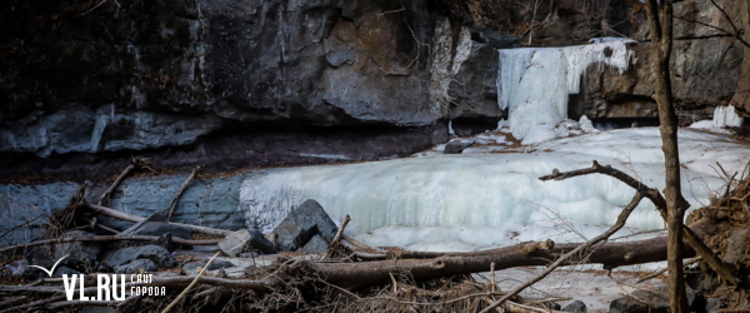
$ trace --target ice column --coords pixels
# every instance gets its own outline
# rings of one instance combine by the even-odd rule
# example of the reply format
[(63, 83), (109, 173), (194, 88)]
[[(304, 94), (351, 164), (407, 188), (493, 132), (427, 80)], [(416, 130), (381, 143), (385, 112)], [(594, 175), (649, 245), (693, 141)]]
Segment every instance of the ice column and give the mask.
[(509, 127), (516, 138), (522, 138), (524, 144), (533, 144), (557, 137), (554, 129), (557, 124), (567, 118), (568, 104), (568, 95), (578, 93), (580, 88), (580, 78), (591, 64), (598, 64), (615, 68), (622, 74), (629, 66), (635, 53), (626, 46), (636, 43), (631, 40), (619, 40), (593, 44), (560, 48), (535, 48), (503, 49), (499, 50), (500, 65), (497, 85), (498, 91), (498, 104), (500, 108), (509, 110)]

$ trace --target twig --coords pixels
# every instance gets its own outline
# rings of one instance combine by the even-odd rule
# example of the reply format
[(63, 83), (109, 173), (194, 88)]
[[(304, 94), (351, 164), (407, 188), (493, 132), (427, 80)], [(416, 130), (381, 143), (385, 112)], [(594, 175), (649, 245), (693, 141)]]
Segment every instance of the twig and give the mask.
[(168, 212), (166, 216), (168, 222), (171, 218), (174, 210), (181, 196), (187, 188), (190, 183), (199, 170), (201, 166), (196, 166), (191, 173), (183, 183), (179, 189), (174, 196), (169, 205), (165, 210), (165, 212)]
[[(146, 219), (146, 218), (139, 216), (122, 212), (106, 207), (88, 203), (84, 203), (83, 207), (91, 210), (97, 213), (105, 215), (119, 219), (136, 223), (140, 222)], [(174, 223), (169, 224), (190, 228), (199, 233), (216, 236), (220, 236), (224, 237), (232, 233), (232, 231), (225, 230), (206, 227), (188, 224)]]
[[(637, 283), (641, 283), (656, 277), (664, 273), (668, 270), (668, 268), (664, 268), (664, 269), (658, 271), (643, 277), (638, 280)], [(683, 264), (685, 266), (698, 262), (703, 259), (699, 256), (688, 261)]]
[(323, 259), (327, 259), (331, 257), (336, 246), (340, 241), (346, 226), (351, 220), (350, 216), (347, 214), (341, 224), (335, 236), (329, 245), (324, 254), (322, 258)]
[(523, 284), (493, 303), (479, 313), (487, 313), (491, 310), (535, 283), (544, 278), (558, 267), (563, 264), (569, 259), (580, 252), (584, 251), (595, 244), (605, 240), (622, 228), (633, 210), (637, 207), (643, 197), (640, 193), (636, 193), (636, 194), (631, 201), (622, 211), (618, 217), (617, 222), (609, 229), (603, 233), (589, 241), (579, 246), (562, 256), (549, 266), (540, 274)]
[(496, 285), (495, 270), (495, 264), (496, 263), (492, 262), (490, 267), (491, 271), (490, 270), (491, 276), (491, 292), (495, 292)]
[(131, 163), (131, 164), (126, 167), (110, 186), (105, 192), (101, 195), (97, 204), (99, 205), (103, 205), (105, 200), (109, 198), (111, 194), (120, 184), (124, 179), (132, 170), (136, 168), (136, 165)]
[(371, 247), (352, 237), (345, 234), (342, 234), (342, 238), (345, 240), (358, 248), (371, 251), (379, 251), (379, 249), (376, 249)]
[(88, 14), (99, 7), (104, 4), (107, 0), (102, 0), (102, 1), (90, 9), (78, 16), (80, 17)]
[(398, 291), (398, 287), (397, 282), (393, 274), (394, 273), (389, 273), (391, 280), (393, 284), (393, 291), (394, 295), (397, 295)]
[(166, 313), (175, 306), (196, 283), (206, 270), (210, 264), (221, 252), (217, 252), (206, 264), (201, 270), (198, 274), (188, 286), (163, 310), (162, 309), (161, 313)]

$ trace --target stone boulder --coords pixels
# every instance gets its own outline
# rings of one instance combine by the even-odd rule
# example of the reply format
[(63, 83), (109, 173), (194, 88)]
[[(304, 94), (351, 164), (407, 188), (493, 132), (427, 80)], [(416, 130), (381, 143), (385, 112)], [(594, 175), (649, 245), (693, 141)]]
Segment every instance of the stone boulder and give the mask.
[(146, 245), (144, 246), (137, 246), (124, 248), (116, 250), (107, 254), (104, 258), (108, 265), (114, 268), (127, 264), (135, 260), (141, 259), (145, 259), (149, 260), (159, 268), (172, 268), (177, 265), (171, 254), (166, 248), (154, 245)]
[(457, 138), (450, 141), (445, 145), (444, 150), (444, 154), (461, 154), (465, 149), (474, 144), (474, 141), (469, 139), (463, 139)]
[(280, 250), (287, 251), (294, 251), (302, 247), (312, 239), (316, 234), (321, 236), (327, 242), (331, 242), (338, 230), (338, 228), (318, 202), (310, 199), (305, 201), (297, 208), (290, 213), (272, 232), (272, 236), (276, 236), (276, 245)]
[(315, 235), (301, 248), (297, 250), (297, 252), (304, 253), (312, 253), (323, 254), (327, 250), (329, 243), (319, 235)]
[[(27, 258), (31, 264), (41, 266), (50, 269), (63, 257), (66, 258), (59, 264), (83, 272), (91, 272), (96, 263), (101, 250), (101, 245), (97, 242), (71, 242), (52, 245), (35, 247), (28, 252)], [(76, 230), (63, 233), (61, 238), (70, 238), (93, 237), (94, 234), (80, 230)]]
[(158, 270), (158, 267), (154, 263), (154, 262), (148, 259), (137, 259), (132, 261), (114, 268), (115, 273), (120, 274), (132, 274), (139, 273), (154, 272)]
[(249, 251), (256, 250), (264, 254), (273, 254), (277, 252), (273, 244), (267, 239), (264, 236), (261, 232), (255, 229), (247, 230), (249, 229), (243, 229), (232, 233), (219, 242), (218, 245), (219, 249), (227, 256), (235, 257), (245, 252)]
[[(613, 300), (610, 304), (610, 313), (666, 313), (670, 312), (670, 306), (668, 296), (668, 286), (653, 287), (650, 291), (638, 290), (629, 295)], [(705, 305), (705, 300), (701, 294), (694, 290), (687, 288), (687, 301), (691, 311), (702, 312)]]
[(583, 301), (579, 300), (575, 300), (562, 308), (562, 311), (574, 313), (587, 313), (587, 307)]

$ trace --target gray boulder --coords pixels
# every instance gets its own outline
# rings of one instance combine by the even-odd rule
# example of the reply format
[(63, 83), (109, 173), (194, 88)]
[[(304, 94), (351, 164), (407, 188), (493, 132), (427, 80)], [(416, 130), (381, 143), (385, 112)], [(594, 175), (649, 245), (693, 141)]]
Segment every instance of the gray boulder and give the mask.
[(266, 239), (260, 231), (253, 229), (250, 230), (244, 229), (235, 232), (224, 238), (224, 240), (220, 241), (218, 245), (220, 250), (227, 256), (235, 257), (246, 251), (257, 250), (264, 254), (273, 254), (277, 252), (276, 249), (271, 242)]
[(579, 300), (576, 300), (562, 308), (562, 311), (576, 313), (587, 313), (587, 307), (584, 302), (583, 302)]
[[(653, 287), (650, 291), (638, 290), (629, 295), (613, 300), (610, 304), (610, 313), (666, 313), (670, 312), (670, 306), (668, 296), (668, 286)], [(687, 297), (688, 305), (692, 311), (702, 311), (704, 307), (705, 301), (703, 297), (695, 290), (687, 288)]]
[[(66, 266), (58, 266), (52, 276), (54, 278), (58, 278), (63, 277), (66, 273), (69, 277), (76, 274), (80, 274), (82, 273), (78, 271), (73, 269)], [(46, 273), (45, 275), (44, 273), (42, 277), (46, 277)]]
[(154, 262), (148, 259), (136, 259), (126, 264), (115, 267), (114, 269), (116, 274), (132, 274), (142, 272), (154, 272), (158, 270), (158, 269)]
[(146, 259), (150, 260), (159, 268), (173, 268), (176, 264), (176, 263), (171, 254), (166, 248), (155, 245), (144, 245), (146, 246), (141, 246), (122, 248), (110, 253), (105, 257), (105, 261), (114, 268), (129, 263), (133, 260), (140, 259)]
[[(47, 268), (52, 268), (61, 258), (66, 257), (60, 264), (84, 272), (88, 272), (94, 265), (101, 251), (99, 242), (72, 242), (45, 246), (41, 246), (32, 248), (27, 256), (31, 264), (38, 265)], [(63, 233), (62, 238), (70, 238), (91, 237), (95, 235), (79, 230)]]
[(331, 242), (335, 236), (338, 228), (319, 203), (314, 200), (309, 199), (288, 215), (276, 228), (272, 233), (277, 236), (276, 245), (280, 250), (289, 251), (294, 251), (304, 246), (314, 235), (319, 234), (326, 242)]
[(474, 142), (473, 140), (469, 140), (457, 138), (450, 141), (445, 145), (444, 152), (446, 154), (458, 154), (462, 153), (465, 149), (472, 145)]
[(296, 252), (307, 253), (316, 253), (320, 254), (325, 253), (328, 246), (328, 242), (319, 235), (315, 235), (300, 249)]

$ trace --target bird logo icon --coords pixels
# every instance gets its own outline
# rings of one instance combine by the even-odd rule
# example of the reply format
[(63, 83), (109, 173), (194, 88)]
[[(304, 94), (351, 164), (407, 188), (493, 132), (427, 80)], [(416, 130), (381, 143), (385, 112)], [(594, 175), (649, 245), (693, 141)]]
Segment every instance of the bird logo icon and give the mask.
[(41, 266), (37, 265), (29, 265), (29, 267), (32, 267), (37, 268), (43, 271), (49, 275), (49, 277), (52, 277), (53, 273), (54, 273), (56, 268), (60, 263), (63, 260), (69, 256), (71, 254), (66, 254), (66, 255), (59, 259), (53, 266), (50, 270), (48, 270), (45, 268)]

